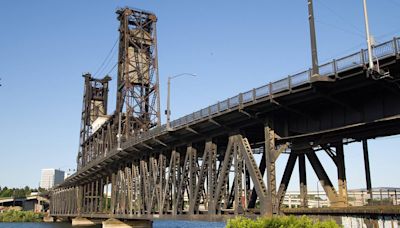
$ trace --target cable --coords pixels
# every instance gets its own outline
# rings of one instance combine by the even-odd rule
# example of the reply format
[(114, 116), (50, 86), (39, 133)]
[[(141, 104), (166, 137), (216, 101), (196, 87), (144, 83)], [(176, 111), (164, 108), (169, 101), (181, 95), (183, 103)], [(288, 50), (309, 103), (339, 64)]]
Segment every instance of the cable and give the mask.
[(118, 42), (118, 38), (117, 38), (113, 45), (111, 49), (108, 53), (106, 57), (100, 66), (94, 74), (95, 77), (103, 67), (105, 64), (107, 60), (111, 55), (112, 54), (115, 47)]
[(322, 0), (318, 0), (319, 3), (321, 3), (321, 5), (330, 11), (331, 11), (331, 13), (335, 15), (344, 22), (346, 22), (346, 24), (348, 24), (354, 28), (355, 30), (361, 34), (364, 34), (364, 32), (360, 30), (357, 26), (351, 23), (349, 23), (348, 19), (346, 19), (339, 14), (331, 8), (324, 3), (323, 2)]
[(108, 60), (106, 64), (103, 68), (99, 73), (99, 75), (102, 75), (110, 65), (115, 56), (117, 51), (116, 50), (118, 49), (114, 49), (114, 51), (112, 55)]
[(316, 22), (332, 27), (342, 31), (348, 33), (355, 35), (359, 37), (363, 37), (365, 36), (358, 33), (356, 33), (352, 31), (338, 27), (338, 26), (327, 23), (319, 20), (315, 20)]
[(395, 5), (399, 7), (400, 7), (400, 3), (394, 0), (390, 0), (388, 1)]
[(392, 35), (400, 32), (400, 29), (398, 28), (394, 30), (393, 30), (390, 32), (377, 36), (376, 38), (380, 38), (378, 39), (386, 37), (390, 35), (390, 36), (394, 36)]
[(113, 67), (108, 71), (106, 75), (109, 75), (115, 68), (118, 64), (118, 63), (119, 62), (115, 63)]
[(326, 58), (320, 62), (323, 62), (332, 61), (332, 59), (339, 57), (343, 57), (342, 55), (350, 54), (348, 53), (352, 51), (357, 51), (358, 48), (358, 51), (362, 49), (360, 48), (363, 48), (365, 44), (364, 43), (364, 42), (361, 43), (359, 43), (359, 44), (347, 49), (336, 53), (337, 54), (331, 55), (335, 57), (334, 58), (330, 57), (328, 58)]

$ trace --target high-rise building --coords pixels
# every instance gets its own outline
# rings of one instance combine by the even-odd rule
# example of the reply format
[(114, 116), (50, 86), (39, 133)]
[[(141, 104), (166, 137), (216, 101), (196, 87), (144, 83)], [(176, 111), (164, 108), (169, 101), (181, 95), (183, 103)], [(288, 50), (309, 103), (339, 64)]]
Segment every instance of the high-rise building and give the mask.
[(64, 178), (64, 171), (56, 169), (42, 169), (41, 174), (40, 188), (49, 189), (63, 182)]

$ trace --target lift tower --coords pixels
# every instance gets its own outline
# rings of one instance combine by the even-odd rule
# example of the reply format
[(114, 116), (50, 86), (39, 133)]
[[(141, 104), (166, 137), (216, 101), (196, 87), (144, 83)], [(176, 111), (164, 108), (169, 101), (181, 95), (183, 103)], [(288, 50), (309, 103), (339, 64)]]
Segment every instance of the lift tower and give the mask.
[(116, 116), (120, 116), (120, 134), (126, 138), (130, 136), (136, 135), (155, 126), (160, 126), (160, 111), (159, 84), (157, 50), (156, 25), (157, 17), (152, 13), (140, 10), (127, 8), (117, 10), (120, 26), (119, 30), (120, 34), (118, 64), (117, 95)]
[(107, 118), (107, 111), (108, 91), (109, 81), (112, 79), (108, 76), (106, 76), (102, 79), (97, 79), (92, 77), (90, 73), (86, 73), (83, 75), (84, 79), (84, 85), (83, 104), (81, 118), (80, 140), (77, 160), (77, 164), (78, 170), (85, 165), (92, 155), (90, 154), (89, 149), (85, 147), (86, 141), (90, 136), (93, 132), (93, 127), (95, 122), (102, 121)]

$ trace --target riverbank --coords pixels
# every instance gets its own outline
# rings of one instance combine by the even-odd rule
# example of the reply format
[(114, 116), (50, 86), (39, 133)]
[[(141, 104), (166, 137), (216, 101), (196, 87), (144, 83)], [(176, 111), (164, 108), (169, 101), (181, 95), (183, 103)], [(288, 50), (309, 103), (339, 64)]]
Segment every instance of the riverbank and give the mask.
[(0, 214), (0, 222), (43, 222), (44, 213), (35, 213), (32, 211), (20, 211), (12, 210), (8, 210), (1, 213)]

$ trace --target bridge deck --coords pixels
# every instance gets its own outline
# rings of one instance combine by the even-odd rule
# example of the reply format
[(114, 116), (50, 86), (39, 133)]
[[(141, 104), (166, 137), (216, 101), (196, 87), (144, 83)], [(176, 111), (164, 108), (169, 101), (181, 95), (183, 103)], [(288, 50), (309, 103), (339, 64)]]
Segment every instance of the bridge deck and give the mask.
[[(313, 110), (323, 109), (331, 105), (337, 105), (355, 112), (348, 114), (345, 118), (354, 118), (356, 112), (365, 112), (368, 116), (370, 110), (357, 110), (357, 107), (351, 107), (358, 101), (348, 102), (346, 100), (349, 93), (361, 100), (368, 92), (375, 96), (378, 90), (387, 90), (391, 92), (396, 89), (383, 83), (377, 83), (373, 80), (365, 78), (365, 71), (367, 64), (367, 50), (358, 52), (319, 66), (321, 76), (332, 79), (333, 82), (322, 82), (311, 78), (311, 70), (303, 72), (237, 95), (171, 122), (172, 129), (166, 129), (165, 125), (155, 128), (136, 137), (130, 138), (122, 143), (121, 150), (114, 149), (94, 159), (76, 173), (68, 178), (61, 186), (73, 185), (79, 180), (83, 180), (87, 177), (102, 170), (108, 169), (110, 165), (140, 151), (141, 153), (155, 149), (162, 149), (171, 145), (177, 146), (182, 145), (194, 138), (202, 139), (228, 133), (239, 126), (242, 127), (258, 125), (272, 112), (279, 116), (284, 111), (294, 113), (300, 118), (304, 117), (312, 120), (316, 118), (308, 109), (313, 106)], [(382, 115), (382, 118), (376, 119), (371, 117), (345, 123), (336, 124), (336, 127), (326, 126), (319, 129), (312, 126), (299, 126), (296, 131), (303, 127), (307, 129), (288, 135), (282, 134), (278, 142), (313, 140), (319, 140), (321, 134), (328, 134), (343, 138), (354, 138), (361, 128), (375, 129), (367, 135), (363, 129), (360, 138), (377, 137), (395, 134), (399, 132), (397, 124), (400, 120), (400, 116)], [(400, 53), (400, 37), (374, 47), (374, 54), (379, 60), (382, 67), (391, 66), (393, 72), (400, 72), (399, 67), (396, 63)], [(335, 124), (322, 122), (317, 124), (333, 125)], [(258, 135), (259, 140), (263, 142), (263, 135)], [(328, 104), (321, 107), (320, 102)], [(293, 116), (286, 115), (286, 118), (293, 118)], [(367, 123), (368, 119), (375, 120)]]

